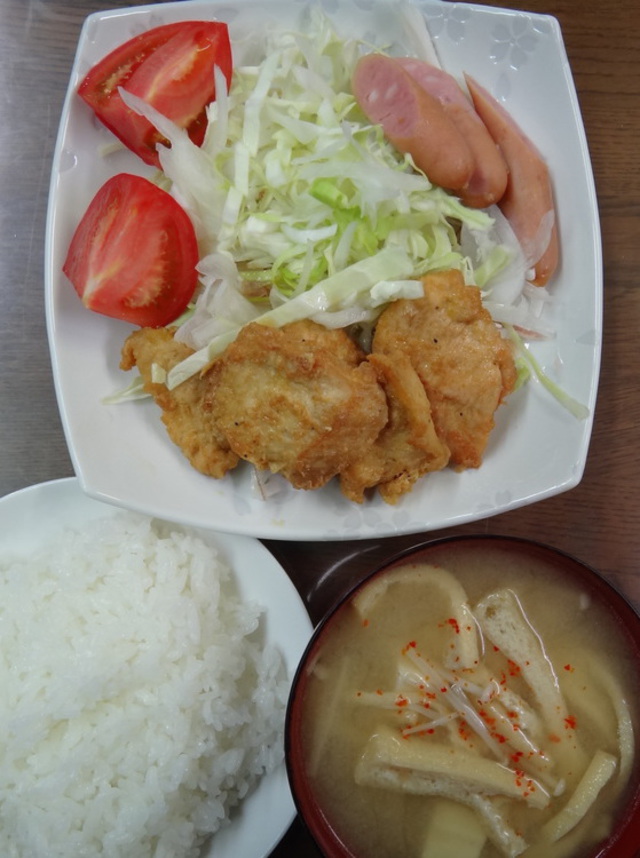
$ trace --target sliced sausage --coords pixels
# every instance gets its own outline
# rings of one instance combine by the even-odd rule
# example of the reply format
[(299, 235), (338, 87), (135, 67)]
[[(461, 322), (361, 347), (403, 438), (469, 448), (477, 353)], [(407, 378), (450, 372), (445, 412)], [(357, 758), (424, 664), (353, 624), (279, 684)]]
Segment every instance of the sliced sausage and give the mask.
[(423, 171), (432, 183), (457, 193), (467, 186), (474, 169), (474, 160), (470, 149), (461, 133), (444, 111), (439, 101), (419, 86), (397, 60), (381, 54), (367, 54), (357, 62), (352, 79), (353, 93), (360, 107), (371, 122), (380, 125), (389, 141), (401, 152), (410, 154), (418, 168)]
[(422, 60), (406, 57), (397, 60), (420, 86), (439, 101), (446, 113), (462, 134), (472, 153), (474, 160), (474, 169), (468, 184), (460, 193), (460, 197), (466, 205), (477, 208), (484, 208), (498, 202), (504, 194), (507, 185), (508, 171), (502, 154), (468, 98), (452, 75)]
[(464, 75), (476, 110), (494, 140), (501, 150), (509, 171), (507, 187), (499, 205), (511, 226), (534, 270), (534, 275), (531, 281), (534, 285), (545, 285), (553, 275), (559, 262), (559, 246), (552, 186), (548, 167), (534, 145), (500, 104), (479, 84), (469, 76)]

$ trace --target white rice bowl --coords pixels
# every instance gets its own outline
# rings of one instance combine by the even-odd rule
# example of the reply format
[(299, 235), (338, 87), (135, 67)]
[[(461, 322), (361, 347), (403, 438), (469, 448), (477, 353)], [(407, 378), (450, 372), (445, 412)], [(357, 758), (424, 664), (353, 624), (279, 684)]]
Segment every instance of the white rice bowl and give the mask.
[(192, 533), (136, 514), (122, 513), (89, 524), (81, 531), (68, 531), (30, 557), (0, 560), (0, 734), (3, 747), (0, 769), (0, 854), (5, 858), (68, 858), (102, 856), (173, 858), (198, 855), (204, 840), (228, 819), (231, 808), (250, 791), (260, 776), (282, 762), (284, 714), (288, 685), (280, 652), (264, 645), (260, 606), (240, 602), (232, 573), (217, 550)]

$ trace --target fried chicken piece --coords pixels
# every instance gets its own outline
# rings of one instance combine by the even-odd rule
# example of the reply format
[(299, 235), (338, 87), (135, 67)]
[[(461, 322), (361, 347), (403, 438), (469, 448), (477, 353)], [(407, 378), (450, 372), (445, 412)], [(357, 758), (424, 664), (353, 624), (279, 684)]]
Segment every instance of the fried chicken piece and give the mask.
[(449, 459), (449, 450), (437, 435), (431, 413), (431, 407), (422, 383), (406, 355), (399, 351), (390, 355), (376, 354), (369, 355), (369, 362), (374, 368), (386, 395), (389, 411), (388, 422), (378, 437), (369, 448), (365, 449), (359, 458), (340, 474), (341, 491), (350, 500), (362, 503), (366, 489), (376, 486), (383, 500), (394, 505), (402, 495), (410, 491), (421, 476), (445, 468)]
[(179, 447), (195, 469), (210, 477), (221, 478), (238, 463), (239, 457), (230, 448), (224, 434), (219, 431), (212, 414), (211, 401), (211, 385), (207, 378), (193, 376), (171, 391), (164, 384), (152, 382), (152, 365), (157, 364), (167, 372), (174, 366), (193, 352), (184, 344), (174, 340), (172, 331), (164, 328), (142, 328), (129, 336), (123, 346), (120, 366), (125, 371), (137, 366), (143, 380), (145, 391), (152, 395), (156, 403), (162, 410), (162, 420), (172, 441)]
[(207, 375), (212, 391), (212, 417), (235, 453), (259, 468), (282, 474), (295, 488), (318, 489), (355, 461), (362, 450), (373, 442), (387, 422), (387, 403), (373, 368), (366, 361), (364, 355), (343, 330), (330, 330), (305, 319), (277, 329), (253, 322), (241, 330), (237, 338), (213, 364)]
[(378, 321), (373, 340), (372, 353), (392, 355), (399, 350), (407, 355), (423, 384), (430, 402), (436, 431), (451, 453), (450, 464), (459, 469), (480, 466), (494, 422), (495, 410), (515, 385), (516, 373), (511, 347), (501, 335), (487, 310), (482, 306), (480, 292), (476, 287), (465, 285), (461, 273), (454, 271), (428, 274), (423, 280), (425, 298), (397, 301), (384, 310)]

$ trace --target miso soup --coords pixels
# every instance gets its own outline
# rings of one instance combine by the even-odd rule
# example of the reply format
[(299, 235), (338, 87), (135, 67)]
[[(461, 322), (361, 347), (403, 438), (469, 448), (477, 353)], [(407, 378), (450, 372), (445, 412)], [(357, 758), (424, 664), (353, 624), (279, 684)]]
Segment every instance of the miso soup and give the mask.
[(496, 858), (522, 855), (526, 858), (586, 858), (610, 833), (634, 772), (639, 690), (629, 642), (608, 609), (598, 602), (590, 588), (559, 573), (554, 561), (541, 552), (519, 552), (494, 541), (479, 549), (476, 540), (438, 544), (423, 563), (404, 563), (364, 585), (330, 620), (306, 673), (300, 723), (306, 777), (328, 821), (352, 854), (360, 858)]

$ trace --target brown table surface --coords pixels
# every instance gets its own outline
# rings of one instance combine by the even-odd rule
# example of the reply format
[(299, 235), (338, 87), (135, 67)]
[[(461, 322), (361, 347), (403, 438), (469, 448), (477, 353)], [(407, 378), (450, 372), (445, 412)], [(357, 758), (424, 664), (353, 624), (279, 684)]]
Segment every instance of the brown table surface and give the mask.
[[(640, 390), (639, 377), (640, 297), (640, 18), (633, 0), (527, 0), (527, 10), (556, 16), (561, 25), (577, 88), (592, 157), (601, 216), (604, 264), (604, 342), (598, 405), (587, 466), (580, 485), (565, 494), (477, 523), (454, 528), (446, 532), (504, 534), (538, 538), (592, 563), (640, 609)], [(0, 166), (2, 225), (0, 239), (0, 497), (28, 485), (73, 474), (55, 400), (45, 326), (43, 295), (43, 249), (50, 167), (59, 118), (80, 29), (86, 14), (106, 8), (141, 5), (131, 0), (85, 0), (77, 3), (58, 0), (1, 0), (0, 7)], [(378, 560), (428, 537), (418, 535), (362, 542), (267, 542), (296, 584), (316, 622), (342, 589)], [(297, 820), (272, 856), (319, 855)], [(515, 5), (498, 0), (494, 6)]]

